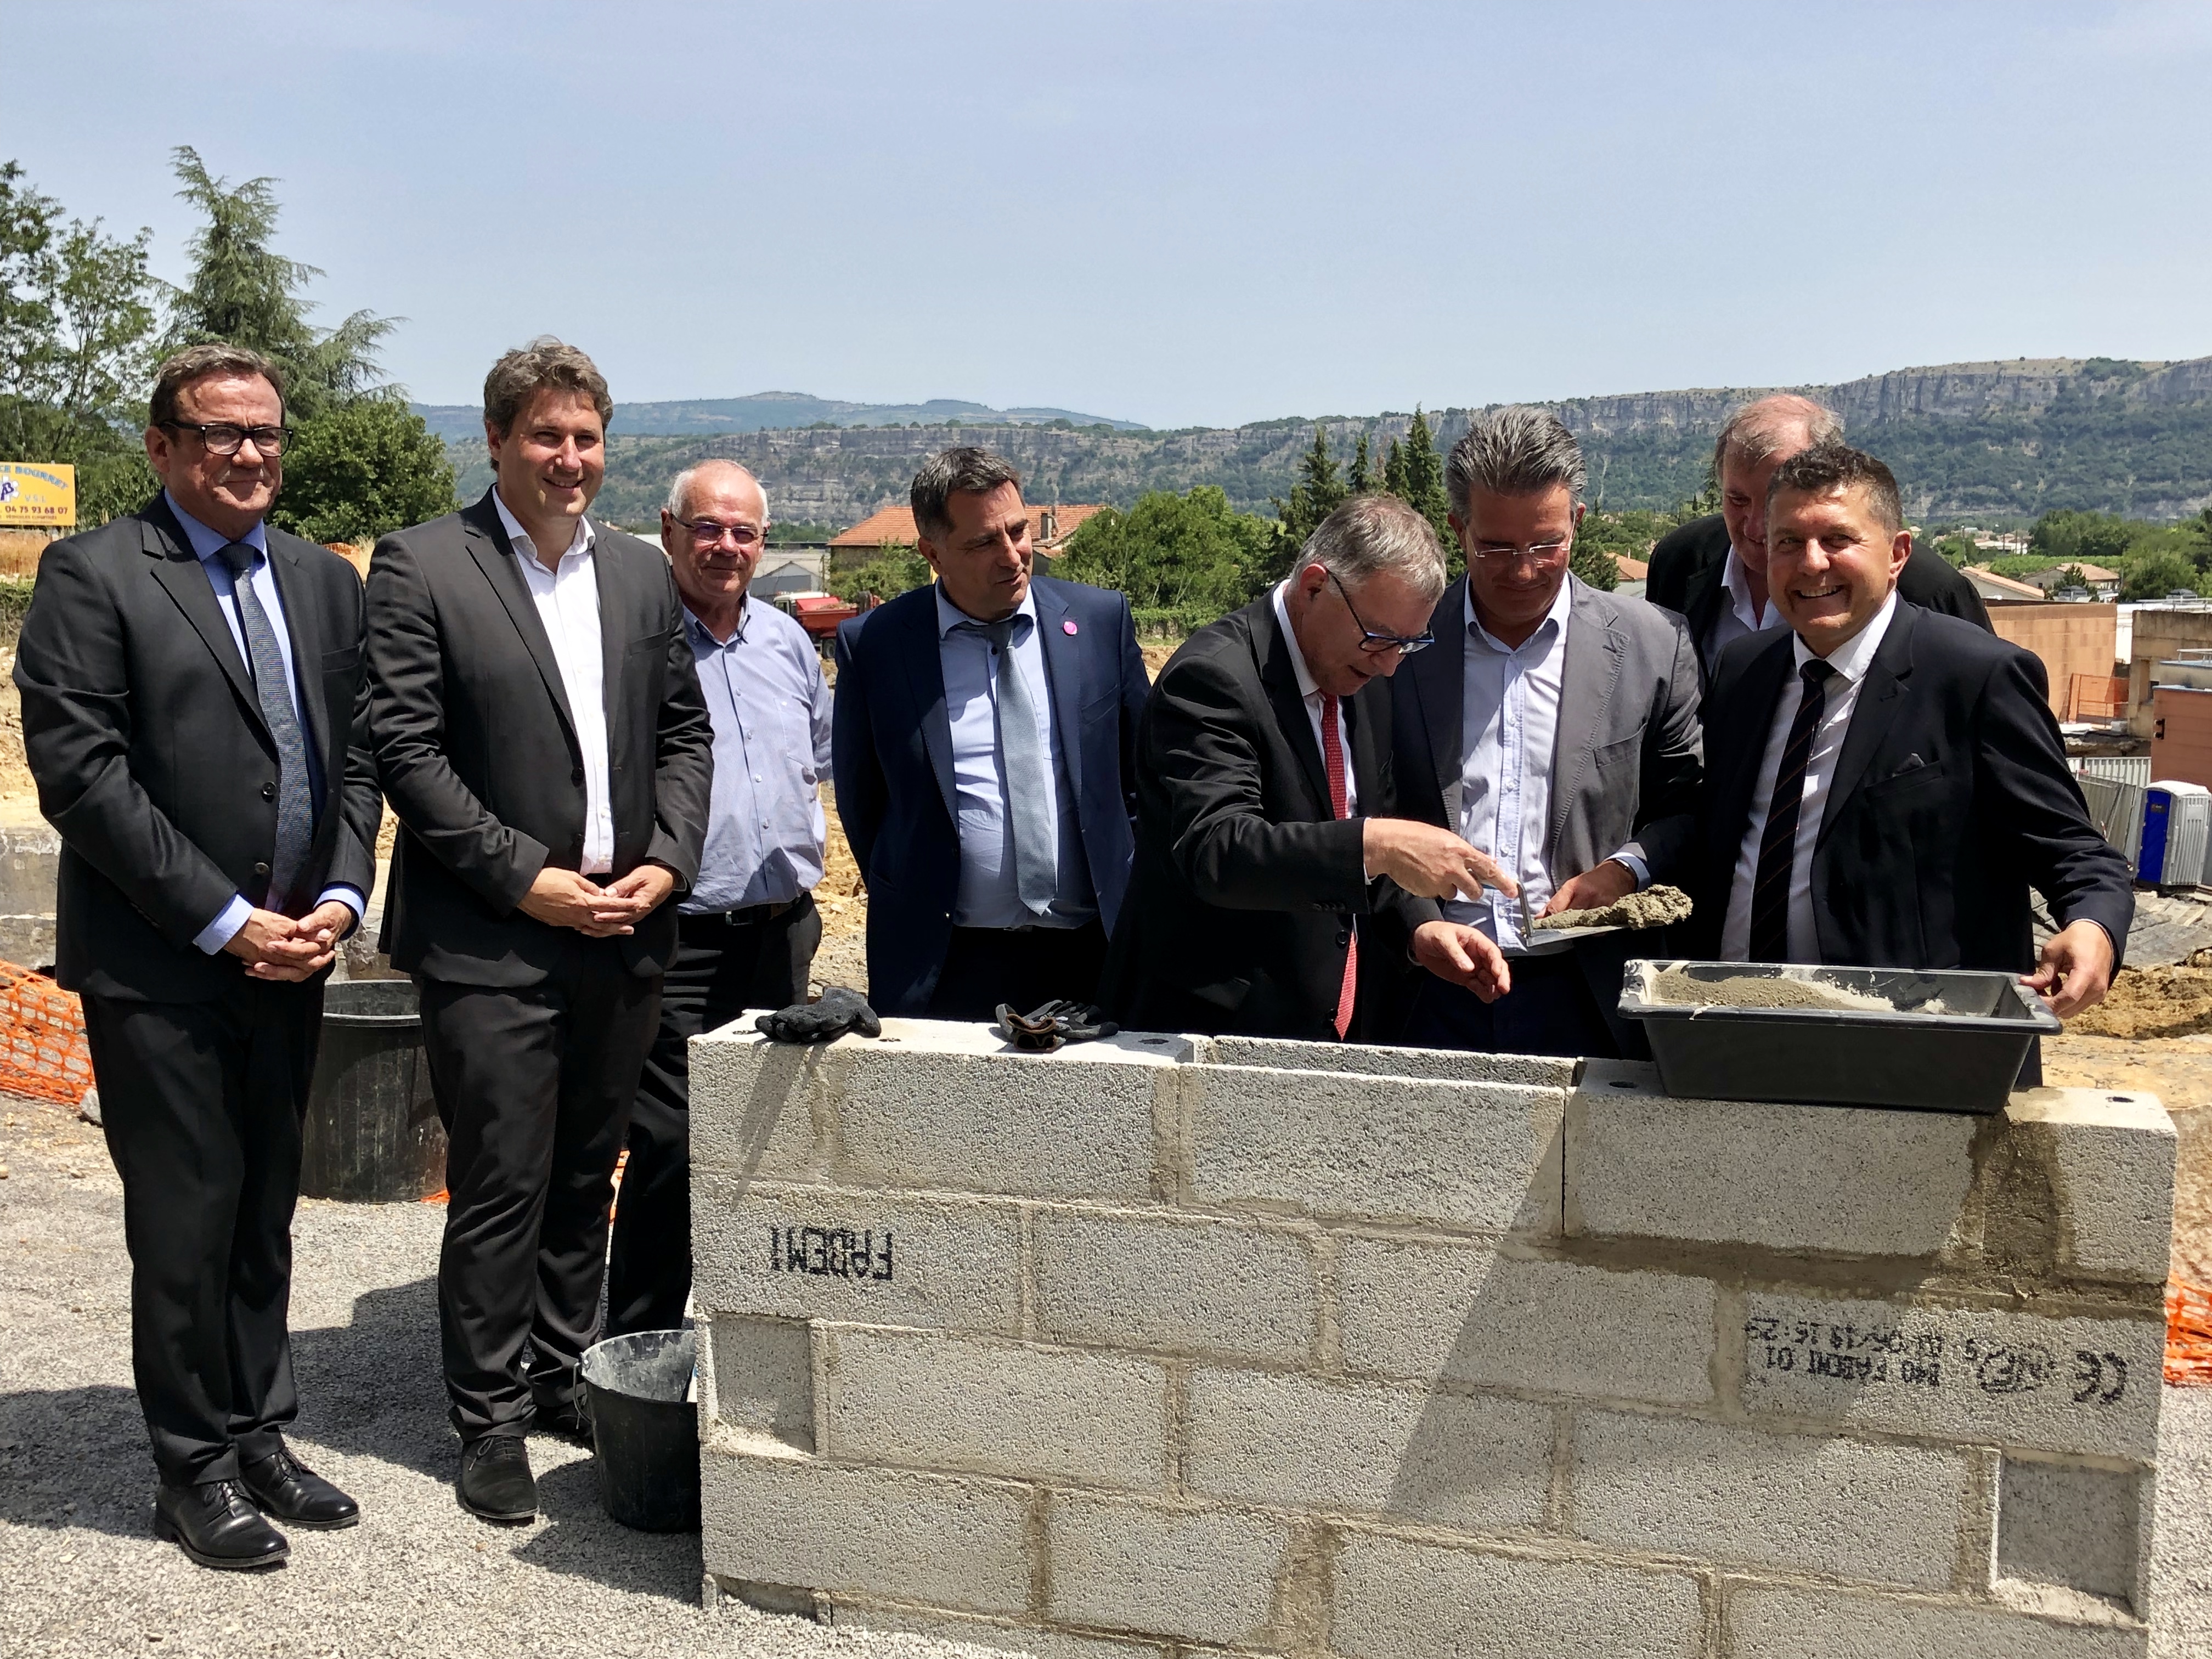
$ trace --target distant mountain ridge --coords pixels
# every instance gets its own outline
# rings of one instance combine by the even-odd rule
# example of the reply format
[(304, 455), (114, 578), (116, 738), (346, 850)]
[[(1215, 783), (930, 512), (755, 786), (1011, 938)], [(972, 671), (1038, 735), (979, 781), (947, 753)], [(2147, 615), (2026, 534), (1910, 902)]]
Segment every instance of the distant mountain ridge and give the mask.
[[(900, 423), (1042, 424), (1060, 420), (1075, 426), (1104, 425), (1119, 429), (1140, 429), (1137, 423), (1050, 408), (994, 409), (983, 404), (939, 398), (916, 404), (877, 404), (822, 398), (798, 392), (763, 392), (734, 398), (617, 404), (610, 430), (627, 435), (700, 435), (805, 428), (820, 422), (845, 426)], [(481, 437), (482, 415), (479, 405), (412, 405), (431, 431), (447, 441)]]
[[(1563, 399), (1547, 404), (1583, 442), (1594, 503), (1612, 507), (1671, 507), (1702, 487), (1715, 430), (1734, 406), (1775, 391), (1796, 391), (1827, 402), (1844, 416), (1848, 436), (1893, 465), (1915, 520), (2023, 521), (2054, 507), (2113, 511), (2153, 519), (2176, 519), (2212, 504), (2212, 356), (2166, 363), (2090, 359), (2021, 359), (1900, 369), (1831, 386), (1703, 388)], [(735, 459), (763, 477), (779, 519), (848, 525), (905, 497), (912, 475), (926, 456), (959, 441), (994, 447), (1022, 469), (1030, 499), (1130, 504), (1145, 491), (1218, 486), (1242, 511), (1269, 512), (1271, 498), (1286, 495), (1299, 458), (1319, 426), (1341, 462), (1366, 434), (1377, 474), (1387, 444), (1407, 433), (1411, 414), (1284, 418), (1234, 428), (1158, 432), (1120, 423), (1109, 431), (961, 417), (921, 428), (729, 430), (714, 435), (648, 435), (625, 427), (618, 409), (601, 512), (617, 522), (649, 522), (673, 471), (710, 455)], [(484, 487), (483, 445), (480, 438), (447, 440), (466, 491)], [(1429, 415), (1440, 448), (1465, 433), (1471, 410), (1449, 407)]]

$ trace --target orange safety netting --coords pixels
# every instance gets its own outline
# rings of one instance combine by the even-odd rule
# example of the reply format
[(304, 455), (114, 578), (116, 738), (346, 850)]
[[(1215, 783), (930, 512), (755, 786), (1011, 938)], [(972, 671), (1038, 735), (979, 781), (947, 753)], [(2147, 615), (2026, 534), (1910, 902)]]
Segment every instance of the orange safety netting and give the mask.
[(2176, 1277), (2171, 1277), (2166, 1288), (2166, 1338), (2164, 1376), (2168, 1384), (2212, 1386), (2212, 1291)]
[(94, 1079), (78, 996), (58, 988), (51, 979), (14, 963), (0, 961), (0, 1091), (77, 1107)]

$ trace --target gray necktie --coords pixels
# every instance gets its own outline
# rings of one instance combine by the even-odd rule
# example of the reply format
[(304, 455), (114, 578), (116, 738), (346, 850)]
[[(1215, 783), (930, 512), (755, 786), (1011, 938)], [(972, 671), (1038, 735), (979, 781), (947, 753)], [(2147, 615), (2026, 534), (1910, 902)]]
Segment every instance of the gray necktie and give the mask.
[(276, 745), (279, 769), (276, 833), (265, 907), (282, 911), (292, 897), (291, 888), (306, 860), (313, 841), (314, 815), (305, 741), (294, 706), (280, 646), (270, 619), (253, 589), (248, 575), (262, 556), (250, 544), (233, 541), (219, 554), (233, 574), (234, 589), (261, 712)]
[(1057, 854), (1047, 807), (1055, 785), (1038, 731), (1034, 706), (1011, 648), (1016, 623), (1027, 620), (1018, 614), (993, 623), (969, 624), (990, 640), (995, 659), (997, 719), (1001, 770), (1012, 836), (1018, 896), (1026, 909), (1040, 915), (1048, 909), (1057, 892)]

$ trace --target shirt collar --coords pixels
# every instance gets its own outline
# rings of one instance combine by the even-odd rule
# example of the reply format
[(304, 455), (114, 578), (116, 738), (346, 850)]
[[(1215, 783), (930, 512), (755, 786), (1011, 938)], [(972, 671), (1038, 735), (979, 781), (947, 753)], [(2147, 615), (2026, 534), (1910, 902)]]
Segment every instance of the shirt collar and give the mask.
[(1741, 619), (1748, 617), (1753, 629), (1762, 631), (1780, 623), (1778, 609), (1774, 605), (1771, 593), (1763, 616), (1754, 611), (1748, 580), (1747, 568), (1731, 542), (1724, 563), (1723, 585), (1730, 600), (1730, 610)]
[(1285, 596), (1288, 583), (1286, 580), (1277, 584), (1272, 596), (1274, 613), (1287, 647), (1302, 700), (1310, 700), (1321, 693), (1318, 683), (1310, 673), (1291, 625), (1287, 609)]
[[(1858, 634), (1839, 647), (1826, 659), (1829, 666), (1844, 679), (1855, 684), (1863, 680), (1894, 616), (1898, 600), (1893, 588), (1877, 613)], [(1800, 670), (1815, 657), (1801, 636), (1792, 639), (1796, 668)]]
[[(508, 508), (495, 486), (490, 493), (496, 512), (517, 556), (529, 562), (535, 554), (541, 552), (520, 521)], [(595, 532), (587, 517), (580, 515), (571, 542), (560, 556), (562, 559), (591, 548), (595, 539)]]
[[(185, 534), (196, 558), (204, 563), (210, 559), (230, 543), (228, 539), (187, 514), (165, 489), (163, 498)], [(264, 523), (258, 520), (240, 539), (265, 556), (267, 549)]]
[[(981, 628), (988, 626), (963, 612), (947, 598), (942, 582), (933, 584), (940, 642), (963, 624)], [(1027, 617), (1034, 630), (1036, 620), (1034, 586), (1025, 592), (1024, 599), (1012, 614), (1016, 617)]]
[(753, 614), (749, 593), (741, 606), (738, 625), (727, 641), (719, 640), (687, 605), (680, 605), (685, 628), (696, 648), (729, 649), (744, 641)]
[(1553, 639), (1547, 636), (1546, 629), (1555, 629), (1554, 637), (1563, 637), (1569, 622), (1575, 578), (1570, 574), (1561, 583), (1560, 587), (1544, 620), (1518, 647), (1508, 647), (1481, 627), (1473, 605), (1471, 581), (1467, 588), (1463, 608), (1465, 623), (1471, 637), (1498, 653), (1516, 655), (1532, 647), (1541, 647), (1534, 653), (1540, 656), (1550, 648)]

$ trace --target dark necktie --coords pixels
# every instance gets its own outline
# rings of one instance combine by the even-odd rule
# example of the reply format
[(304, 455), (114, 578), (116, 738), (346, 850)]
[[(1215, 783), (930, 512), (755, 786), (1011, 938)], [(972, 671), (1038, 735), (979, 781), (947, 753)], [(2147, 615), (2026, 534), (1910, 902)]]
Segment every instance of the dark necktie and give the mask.
[[(1333, 817), (1340, 821), (1348, 816), (1348, 795), (1345, 757), (1338, 721), (1339, 699), (1323, 693), (1321, 720), (1323, 753)], [(1349, 937), (1346, 958), (1333, 1024), (1340, 1040), (1346, 1037), (1352, 1018), (1357, 993), (1358, 950), (1356, 921)]]
[(234, 590), (262, 716), (275, 743), (278, 766), (276, 832), (264, 907), (283, 912), (295, 896), (291, 890), (306, 860), (313, 841), (314, 814), (305, 742), (293, 702), (282, 652), (275, 630), (252, 585), (250, 574), (262, 556), (252, 545), (233, 541), (219, 554), (234, 575)]
[(1057, 852), (1048, 810), (1054, 783), (1036, 724), (1035, 708), (1012, 649), (1014, 629), (1022, 618), (1018, 614), (993, 623), (969, 624), (987, 637), (994, 651), (996, 686), (995, 703), (1002, 774), (1012, 847), (1017, 894), (1025, 910), (1040, 916), (1048, 910), (1057, 892)]
[(1817, 658), (1802, 665), (1801, 701), (1778, 767), (1755, 872), (1749, 937), (1749, 957), (1754, 962), (1778, 963), (1788, 960), (1788, 910), (1797, 832), (1810, 753), (1825, 706), (1825, 685), (1836, 671)]

